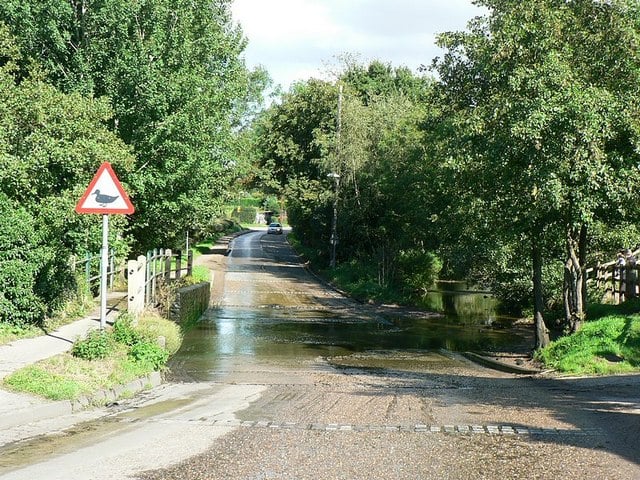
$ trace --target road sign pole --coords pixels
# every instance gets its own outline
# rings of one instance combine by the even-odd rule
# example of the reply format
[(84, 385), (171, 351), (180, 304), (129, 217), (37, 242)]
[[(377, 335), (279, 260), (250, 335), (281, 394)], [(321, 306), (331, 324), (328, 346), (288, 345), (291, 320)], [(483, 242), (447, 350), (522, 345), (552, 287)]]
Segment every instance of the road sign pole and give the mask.
[(108, 228), (109, 222), (107, 214), (103, 214), (102, 219), (103, 220), (102, 225), (103, 232), (100, 269), (101, 267), (100, 294), (101, 301), (100, 316), (100, 328), (104, 330), (106, 326), (107, 282), (108, 256)]

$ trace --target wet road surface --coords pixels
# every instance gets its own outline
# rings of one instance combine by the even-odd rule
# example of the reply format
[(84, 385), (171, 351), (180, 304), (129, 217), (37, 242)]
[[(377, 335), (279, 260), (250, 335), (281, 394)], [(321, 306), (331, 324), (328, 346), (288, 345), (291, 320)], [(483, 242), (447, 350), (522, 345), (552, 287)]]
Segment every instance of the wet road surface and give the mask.
[[(572, 478), (625, 479), (640, 478), (639, 455), (636, 443), (640, 430), (639, 377), (625, 376), (603, 379), (563, 379), (520, 377), (484, 369), (441, 347), (473, 344), (479, 335), (491, 342), (515, 341), (511, 333), (457, 325), (434, 317), (396, 319), (376, 307), (360, 305), (321, 285), (307, 273), (281, 236), (253, 233), (235, 239), (217, 305), (185, 339), (184, 347), (172, 361), (172, 382), (120, 406), (106, 416), (51, 437), (21, 444), (1, 453), (0, 472), (8, 479), (58, 478), (247, 479), (491, 478)], [(442, 340), (443, 332), (456, 332), (455, 338)]]

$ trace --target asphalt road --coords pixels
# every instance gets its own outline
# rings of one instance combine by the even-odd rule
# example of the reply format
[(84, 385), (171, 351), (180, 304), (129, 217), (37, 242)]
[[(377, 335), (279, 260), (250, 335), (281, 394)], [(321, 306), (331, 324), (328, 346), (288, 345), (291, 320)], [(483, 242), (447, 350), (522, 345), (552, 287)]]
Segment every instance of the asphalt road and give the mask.
[(52, 424), (47, 435), (11, 445), (0, 451), (0, 479), (119, 479), (126, 478), (163, 479), (421, 479), (425, 478), (474, 479), (640, 479), (640, 375), (585, 379), (517, 376), (482, 368), (451, 352), (379, 348), (351, 349), (337, 342), (317, 341), (385, 324), (384, 312), (373, 307), (360, 305), (321, 285), (309, 274), (286, 244), (284, 237), (258, 232), (236, 238), (230, 257), (206, 256), (200, 260), (215, 270), (214, 299), (217, 304), (174, 361), (172, 381), (139, 397), (108, 409), (96, 410), (91, 419), (70, 427)]

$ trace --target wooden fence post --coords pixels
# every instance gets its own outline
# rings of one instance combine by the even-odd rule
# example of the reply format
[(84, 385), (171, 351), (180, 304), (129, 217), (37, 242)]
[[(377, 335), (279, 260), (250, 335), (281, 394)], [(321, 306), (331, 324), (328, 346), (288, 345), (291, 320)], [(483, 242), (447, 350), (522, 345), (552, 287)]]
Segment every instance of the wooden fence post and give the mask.
[(626, 297), (625, 300), (632, 299), (636, 297), (637, 270), (636, 263), (627, 263), (626, 280), (625, 293)]
[(175, 278), (178, 279), (181, 277), (182, 257), (182, 251), (178, 249), (177, 253), (176, 258)]
[(137, 260), (128, 260), (128, 312), (134, 317), (134, 321), (137, 321), (137, 318), (144, 309), (145, 305), (146, 261), (146, 257), (140, 255)]
[(619, 274), (618, 283), (618, 299), (617, 303), (619, 304), (623, 302), (623, 297), (624, 293), (623, 292), (625, 267), (621, 265), (618, 269), (618, 276)]
[(166, 249), (165, 251), (164, 272), (165, 280), (168, 284), (171, 279), (171, 271), (172, 253), (171, 249)]
[(145, 293), (145, 302), (148, 306), (151, 302), (151, 293), (152, 289), (150, 279), (152, 282), (151, 275), (151, 266), (154, 259), (152, 254), (153, 252), (149, 250), (146, 256), (146, 260), (145, 289), (144, 287)]
[(188, 250), (187, 261), (187, 276), (191, 276), (193, 272), (193, 252), (192, 250)]

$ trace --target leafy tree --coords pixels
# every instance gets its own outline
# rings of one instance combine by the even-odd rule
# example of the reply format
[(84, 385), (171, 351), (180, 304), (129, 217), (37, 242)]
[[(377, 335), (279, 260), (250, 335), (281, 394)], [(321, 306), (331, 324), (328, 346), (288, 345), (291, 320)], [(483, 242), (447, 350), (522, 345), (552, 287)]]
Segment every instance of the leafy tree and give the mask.
[[(404, 69), (395, 70), (375, 61), (368, 69), (352, 64), (335, 85), (313, 80), (298, 84), (263, 116), (258, 127), (263, 165), (273, 173), (274, 184), (286, 194), (290, 221), (303, 242), (326, 259), (328, 251), (335, 183), (328, 173), (339, 173), (338, 208), (339, 257), (343, 261), (358, 261), (377, 271), (375, 282), (386, 287), (406, 286), (408, 290), (419, 292), (426, 288), (439, 268), (439, 262), (426, 250), (433, 245), (429, 233), (430, 216), (426, 215), (422, 206), (432, 202), (433, 190), (428, 183), (431, 165), (424, 160), (423, 133), (418, 127), (425, 114), (425, 108), (417, 99), (427, 99), (430, 82), (423, 78), (409, 77)], [(409, 267), (414, 259), (414, 271)]]
[(525, 240), (529, 245), (532, 265), (537, 347), (544, 346), (548, 340), (543, 317), (543, 291), (542, 274), (545, 257), (557, 250), (557, 239), (564, 238), (565, 258), (565, 300), (567, 320), (575, 331), (583, 318), (582, 272), (586, 258), (589, 226), (599, 219), (614, 225), (630, 204), (625, 202), (631, 189), (617, 179), (637, 179), (638, 161), (635, 150), (637, 136), (636, 109), (630, 98), (637, 98), (637, 54), (630, 46), (637, 41), (636, 26), (637, 6), (631, 2), (541, 1), (523, 3), (512, 1), (481, 1), (492, 13), (469, 24), (470, 31), (441, 35), (439, 43), (448, 50), (445, 57), (435, 64), (441, 79), (443, 102), (458, 134), (452, 144), (460, 176), (475, 178), (471, 194), (482, 201), (486, 212), (483, 216), (504, 236)]
[(140, 249), (161, 245), (178, 246), (186, 230), (198, 229), (191, 236), (205, 235), (214, 220), (231, 181), (235, 178), (233, 158), (236, 130), (246, 115), (248, 102), (254, 100), (265, 75), (247, 73), (241, 57), (245, 44), (241, 30), (232, 24), (229, 0), (153, 0), (142, 2), (123, 0), (90, 1), (86, 0), (9, 0), (0, 4), (0, 19), (10, 25), (24, 52), (44, 65), (48, 79), (65, 92), (78, 92), (96, 97), (109, 97), (115, 116), (110, 120), (113, 130), (133, 149), (137, 163), (136, 169), (122, 177), (135, 191), (132, 199), (136, 208), (130, 227)]
[[(2, 268), (8, 282), (18, 282), (21, 286), (4, 284), (4, 312), (2, 320), (39, 322), (63, 301), (66, 292), (74, 286), (68, 263), (71, 254), (98, 250), (100, 239), (100, 220), (94, 216), (82, 216), (75, 213), (74, 206), (102, 162), (110, 160), (119, 171), (124, 172), (134, 164), (128, 148), (104, 126), (112, 114), (106, 102), (84, 97), (76, 93), (66, 95), (43, 81), (39, 71), (20, 72), (18, 68), (22, 57), (6, 28), (0, 23), (0, 56), (3, 60), (0, 70), (0, 196), (6, 224)], [(123, 218), (113, 220), (111, 231), (114, 238), (122, 234), (125, 224)], [(20, 204), (20, 210), (14, 214), (7, 213)], [(16, 269), (15, 260), (20, 260), (21, 274)], [(14, 295), (15, 289), (22, 293)]]

